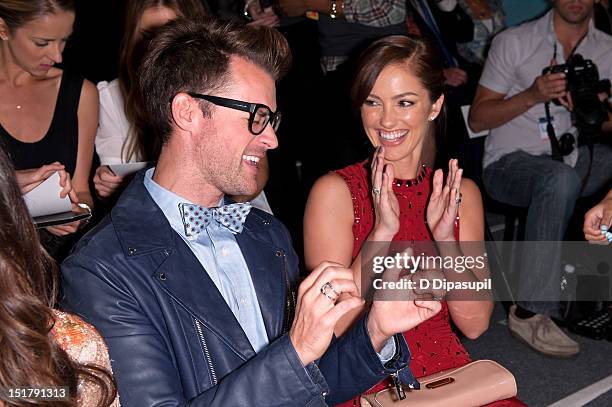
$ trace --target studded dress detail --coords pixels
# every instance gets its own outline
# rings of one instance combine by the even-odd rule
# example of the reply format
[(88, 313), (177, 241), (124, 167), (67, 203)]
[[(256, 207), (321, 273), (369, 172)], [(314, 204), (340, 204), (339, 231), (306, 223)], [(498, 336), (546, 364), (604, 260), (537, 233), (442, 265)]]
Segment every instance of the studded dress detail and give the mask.
[[(442, 310), (435, 316), (403, 334), (411, 352), (410, 368), (416, 379), (445, 370), (457, 368), (471, 362), (470, 357), (451, 327), (449, 310), (446, 302), (442, 302)], [(408, 180), (394, 180), (393, 189), (398, 199), (400, 210), (400, 231), (394, 236), (393, 241), (401, 241), (416, 242), (433, 240), (426, 224), (426, 205), (431, 192), (432, 170), (426, 167), (422, 167), (416, 179)], [(348, 185), (353, 203), (354, 215), (353, 231), (354, 243), (352, 258), (356, 257), (374, 225), (374, 211), (372, 201), (369, 162), (365, 161), (336, 171)], [(494, 403), (490, 406), (500, 407), (524, 405), (520, 402), (516, 403), (512, 399)], [(387, 379), (371, 389), (368, 393), (376, 392), (390, 385), (391, 381)], [(345, 407), (359, 405), (357, 398), (341, 405)], [(455, 239), (459, 236), (458, 220), (455, 225)]]

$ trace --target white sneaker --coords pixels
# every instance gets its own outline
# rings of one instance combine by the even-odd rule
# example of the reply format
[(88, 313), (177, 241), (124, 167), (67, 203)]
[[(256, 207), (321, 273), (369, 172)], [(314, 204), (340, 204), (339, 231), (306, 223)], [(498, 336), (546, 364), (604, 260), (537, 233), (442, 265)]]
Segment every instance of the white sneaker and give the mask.
[(520, 319), (515, 314), (517, 305), (513, 305), (508, 316), (508, 326), (511, 334), (516, 338), (540, 353), (550, 356), (564, 358), (571, 357), (579, 353), (580, 349), (579, 344), (566, 335), (548, 316), (541, 314), (537, 314), (532, 317), (525, 319)]

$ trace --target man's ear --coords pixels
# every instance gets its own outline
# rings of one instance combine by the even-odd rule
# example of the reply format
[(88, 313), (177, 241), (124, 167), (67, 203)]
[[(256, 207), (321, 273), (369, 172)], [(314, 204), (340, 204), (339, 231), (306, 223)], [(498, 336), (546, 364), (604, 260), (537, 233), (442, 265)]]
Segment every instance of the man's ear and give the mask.
[(202, 113), (198, 103), (186, 93), (178, 93), (173, 99), (171, 103), (172, 118), (175, 124), (181, 129), (188, 132), (194, 131), (198, 126), (199, 121), (202, 117)]
[(8, 40), (9, 36), (9, 28), (4, 19), (0, 17), (0, 39), (5, 41)]
[(431, 121), (435, 120), (438, 116), (439, 115), (443, 105), (444, 101), (444, 94), (441, 94), (439, 98), (433, 103), (431, 111), (429, 116), (429, 120)]

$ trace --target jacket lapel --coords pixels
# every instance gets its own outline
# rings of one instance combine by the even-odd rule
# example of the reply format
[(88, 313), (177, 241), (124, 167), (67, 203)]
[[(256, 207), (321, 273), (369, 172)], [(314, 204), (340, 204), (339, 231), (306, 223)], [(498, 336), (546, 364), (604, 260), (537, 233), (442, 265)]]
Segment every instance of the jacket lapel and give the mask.
[[(251, 358), (255, 353), (248, 338), (229, 307), (214, 283), (193, 253), (176, 233), (176, 251), (169, 254), (168, 259), (156, 270), (156, 276), (158, 281), (166, 291), (188, 310), (222, 341), (224, 342), (245, 360)], [(163, 278), (159, 277), (163, 274)]]
[(183, 306), (239, 355), (246, 360), (255, 354), (250, 342), (217, 288), (193, 253), (179, 235), (175, 233), (162, 212), (153, 200), (143, 184), (144, 170), (134, 178), (111, 212), (111, 216), (126, 257), (136, 259), (146, 257), (151, 263), (151, 268), (154, 272), (153, 278), (162, 286), (164, 290)]

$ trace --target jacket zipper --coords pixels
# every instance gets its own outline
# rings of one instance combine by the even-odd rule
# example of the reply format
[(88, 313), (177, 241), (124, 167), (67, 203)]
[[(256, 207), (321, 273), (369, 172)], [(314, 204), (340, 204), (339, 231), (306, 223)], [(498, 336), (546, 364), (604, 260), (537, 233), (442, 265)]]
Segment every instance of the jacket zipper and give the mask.
[(284, 274), (286, 285), (287, 292), (286, 293), (285, 312), (285, 316), (283, 326), (283, 333), (288, 333), (289, 329), (290, 320), (293, 320), (292, 309), (292, 304), (295, 310), (295, 299), (294, 294), (291, 288), (287, 271), (287, 261), (286, 256), (283, 256), (284, 268)]
[[(292, 292), (287, 271), (287, 261), (286, 256), (283, 256), (284, 266), (284, 275), (287, 289), (286, 298), (286, 312), (283, 330), (286, 334), (289, 330), (289, 322), (292, 318), (292, 304), (295, 308), (295, 297), (293, 292)], [(218, 382), (208, 347), (203, 334), (201, 323), (196, 319), (194, 319), (199, 338), (203, 348), (205, 356), (213, 381), (213, 387)]]
[(209, 350), (204, 337), (200, 322), (195, 318), (196, 329), (204, 351), (205, 356), (213, 381), (213, 386), (217, 386), (217, 377), (213, 366), (212, 361)]

